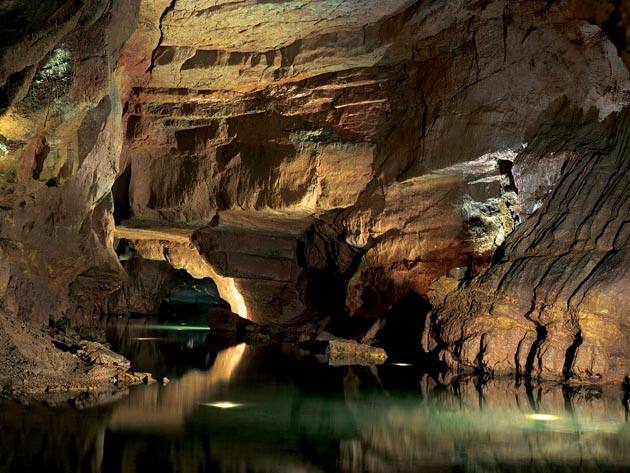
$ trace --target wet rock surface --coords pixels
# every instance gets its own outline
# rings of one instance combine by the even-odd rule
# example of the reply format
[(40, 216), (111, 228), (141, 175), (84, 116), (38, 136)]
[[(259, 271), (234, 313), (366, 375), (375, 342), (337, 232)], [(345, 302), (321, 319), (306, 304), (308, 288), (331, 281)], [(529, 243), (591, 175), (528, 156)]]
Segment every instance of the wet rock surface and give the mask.
[(113, 352), (97, 342), (81, 341), (76, 354), (81, 360), (87, 363), (101, 365), (106, 367), (119, 368), (126, 370), (130, 368), (130, 362), (122, 356)]
[(327, 345), (326, 354), (328, 358), (328, 363), (333, 366), (360, 365), (378, 365), (384, 363), (387, 358), (387, 354), (383, 349), (363, 344), (348, 340), (338, 339), (329, 340)]

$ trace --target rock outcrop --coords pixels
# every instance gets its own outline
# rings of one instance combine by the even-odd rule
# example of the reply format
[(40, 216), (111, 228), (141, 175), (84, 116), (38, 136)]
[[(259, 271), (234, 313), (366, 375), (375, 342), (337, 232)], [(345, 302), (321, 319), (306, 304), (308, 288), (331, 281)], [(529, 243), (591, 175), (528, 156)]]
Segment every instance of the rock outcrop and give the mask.
[(546, 166), (545, 160), (562, 159), (561, 178), (541, 208), (515, 230), (495, 254), (494, 264), (468, 287), (451, 295), (437, 317), (436, 328), (440, 339), (450, 346), (443, 354), (450, 364), (496, 373), (517, 373), (535, 377), (598, 380), (603, 378), (621, 380), (630, 373), (630, 321), (627, 316), (629, 300), (630, 223), (630, 151), (628, 147), (629, 113), (623, 112), (599, 121), (595, 112), (587, 113), (561, 102), (550, 110), (548, 119), (533, 131), (529, 148), (516, 158), (517, 165)]
[(387, 358), (387, 354), (383, 349), (369, 346), (352, 341), (340, 339), (333, 339), (328, 341), (328, 346), (326, 350), (326, 354), (328, 358), (328, 363), (332, 366), (337, 366), (358, 365), (371, 366), (383, 364)]
[(3, 24), (14, 18), (16, 29), (6, 31), (0, 60), (0, 309), (7, 319), (42, 325), (65, 317), (75, 326), (92, 326), (111, 306), (149, 309), (153, 294), (129, 293), (128, 277), (115, 250), (122, 238), (135, 249), (135, 257), (164, 261), (197, 277), (211, 277), (233, 311), (260, 324), (297, 324), (322, 315), (379, 318), (410, 291), (432, 299), (436, 280), (449, 275), (466, 287), (450, 295), (431, 323), (431, 344), (451, 366), (547, 377), (618, 380), (628, 375), (628, 318), (624, 308), (627, 289), (627, 164), (624, 127), (630, 95), (627, 6), (623, 2), (470, 0), (423, 2), (410, 0), (282, 2), (192, 0), (44, 2), (38, 8), (13, 0), (0, 7)]
[(127, 386), (155, 381), (149, 373), (140, 373), (131, 371), (131, 362), (99, 342), (83, 340), (75, 333), (68, 335), (58, 331), (37, 329), (26, 323), (0, 314), (0, 327), (2, 335), (0, 342), (0, 358), (2, 362), (2, 372), (0, 372), (0, 398), (36, 399), (52, 404), (65, 404), (69, 399), (80, 405), (92, 405), (109, 402), (122, 396), (127, 392)]

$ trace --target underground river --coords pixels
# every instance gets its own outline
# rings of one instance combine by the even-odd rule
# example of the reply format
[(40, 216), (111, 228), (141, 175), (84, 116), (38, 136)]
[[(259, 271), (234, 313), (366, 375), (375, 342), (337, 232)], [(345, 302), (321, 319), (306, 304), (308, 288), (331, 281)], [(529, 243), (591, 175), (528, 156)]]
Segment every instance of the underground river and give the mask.
[(306, 352), (280, 345), (219, 344), (210, 336), (211, 330), (200, 321), (165, 323), (121, 319), (109, 324), (108, 333), (112, 347), (130, 358), (137, 369), (154, 373), (157, 379), (168, 378), (170, 382), (134, 387), (127, 396), (107, 405), (79, 409), (71, 405), (51, 407), (39, 403), (23, 404), (11, 401), (0, 403), (0, 472), (46, 471), (51, 472), (186, 472), (190, 471), (253, 472), (479, 472), (496, 471), (621, 472), (630, 470), (630, 424), (627, 396), (617, 387), (572, 388), (568, 386), (516, 384), (511, 380), (459, 379), (443, 385), (412, 363), (391, 363), (376, 367), (330, 367)]

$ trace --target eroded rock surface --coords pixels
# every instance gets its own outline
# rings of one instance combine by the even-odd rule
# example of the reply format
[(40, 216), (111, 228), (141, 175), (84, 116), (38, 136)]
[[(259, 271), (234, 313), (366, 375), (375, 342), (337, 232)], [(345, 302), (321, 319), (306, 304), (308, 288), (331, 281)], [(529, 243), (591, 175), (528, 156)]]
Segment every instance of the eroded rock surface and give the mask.
[(563, 103), (550, 110), (550, 120), (535, 131), (530, 146), (516, 161), (528, 161), (533, 153), (543, 158), (564, 155), (562, 177), (541, 209), (511, 234), (495, 256), (495, 264), (468, 287), (449, 297), (436, 322), (439, 338), (450, 346), (443, 354), (451, 364), (498, 373), (517, 373), (535, 376), (598, 380), (603, 378), (621, 380), (630, 373), (630, 321), (627, 315), (630, 280), (628, 269), (630, 234), (629, 220), (630, 214), (630, 153), (628, 149), (628, 112), (616, 114), (603, 121)]
[(0, 314), (0, 327), (2, 334), (0, 341), (0, 356), (2, 360), (2, 370), (0, 374), (0, 397), (9, 397), (41, 400), (51, 404), (62, 404), (72, 399), (78, 405), (91, 405), (110, 402), (124, 395), (129, 385), (154, 382), (151, 374), (132, 372), (129, 360), (114, 352), (101, 343), (55, 334), (33, 327), (29, 324)]
[[(450, 296), (432, 326), (434, 342), (451, 365), (579, 379), (618, 379), (627, 373), (627, 315), (623, 310), (628, 284), (623, 268), (627, 263), (625, 109), (629, 99), (627, 6), (623, 3), (581, 0), (510, 2), (504, 0), (419, 2), (410, 0), (285, 2), (164, 0), (45, 2), (32, 11), (32, 23), (21, 14), (0, 55), (0, 298), (6, 318), (41, 325), (64, 317), (76, 325), (89, 326), (112, 307), (149, 310), (159, 281), (132, 289), (115, 249), (118, 237), (132, 242), (138, 255), (185, 269), (194, 277), (212, 277), (233, 311), (262, 324), (306, 323), (316, 312), (378, 318), (410, 291), (429, 297), (437, 279), (451, 275), (462, 285), (494, 263), (468, 287)], [(25, 2), (13, 1), (0, 8), (2, 18), (15, 18)], [(120, 234), (139, 221), (154, 235)], [(231, 227), (233, 238), (211, 236)], [(239, 212), (246, 219), (221, 227)]]

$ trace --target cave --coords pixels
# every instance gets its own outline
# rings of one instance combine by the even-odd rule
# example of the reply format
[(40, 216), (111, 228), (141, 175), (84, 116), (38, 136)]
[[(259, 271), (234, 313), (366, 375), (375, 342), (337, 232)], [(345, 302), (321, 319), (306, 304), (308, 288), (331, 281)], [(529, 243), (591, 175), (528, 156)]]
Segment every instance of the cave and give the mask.
[(630, 378), (630, 5), (625, 0), (282, 0), (4, 0), (0, 10), (0, 471), (207, 471), (422, 471), (430, 466), (446, 471), (626, 471), (630, 466), (627, 449)]
[(117, 292), (119, 299), (110, 301), (108, 312), (115, 314), (127, 313), (144, 314), (154, 314), (161, 313), (165, 315), (189, 312), (201, 312), (205, 309), (215, 307), (231, 308), (228, 302), (222, 299), (216, 284), (211, 278), (194, 278), (184, 270), (173, 268), (169, 263), (162, 261), (148, 260), (138, 257), (133, 246), (123, 240), (116, 243), (116, 248), (121, 264), (127, 275), (128, 279), (122, 288)]

